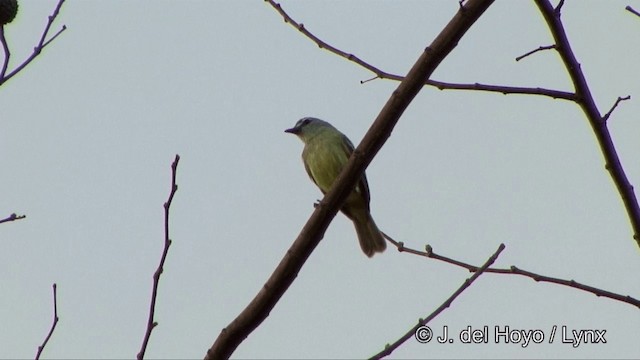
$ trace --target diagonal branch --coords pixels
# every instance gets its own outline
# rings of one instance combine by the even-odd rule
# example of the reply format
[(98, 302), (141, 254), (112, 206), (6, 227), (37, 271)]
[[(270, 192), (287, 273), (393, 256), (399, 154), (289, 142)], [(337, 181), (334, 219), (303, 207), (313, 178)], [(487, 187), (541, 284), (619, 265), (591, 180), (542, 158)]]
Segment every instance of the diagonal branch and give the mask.
[[(350, 61), (374, 73), (376, 76), (371, 79), (360, 82), (363, 83), (376, 79), (385, 79), (399, 81), (405, 80), (403, 76), (386, 72), (361, 59), (357, 56), (339, 49), (327, 43), (312, 33), (301, 23), (296, 22), (289, 14), (282, 9), (281, 5), (273, 0), (264, 0), (267, 2), (280, 13), (286, 23), (290, 24), (308, 38), (317, 44), (319, 48), (326, 50)], [(463, 84), (451, 83), (427, 79), (424, 84), (438, 88), (440, 90), (469, 90), (495, 92), (505, 94), (523, 94), (547, 96), (552, 98), (573, 101), (575, 100), (575, 94), (568, 92), (541, 88), (517, 87), (498, 85), (491, 85), (475, 83), (473, 84)]]
[(536, 49), (530, 51), (526, 53), (515, 58), (516, 61), (520, 61), (527, 57), (536, 53), (536, 52), (548, 50), (555, 49), (555, 45), (551, 45), (547, 46), (541, 46)]
[[(510, 275), (518, 275), (528, 277), (537, 282), (546, 282), (569, 287), (589, 292), (599, 297), (603, 297), (623, 302), (640, 308), (640, 300), (634, 298), (630, 296), (626, 296), (580, 283), (573, 280), (568, 280), (546, 276), (520, 269), (512, 265), (509, 269), (499, 268), (489, 268), (484, 271), (490, 273)], [(399, 252), (404, 252), (445, 262), (465, 269), (471, 272), (475, 272), (480, 269), (476, 266), (472, 265), (444, 256), (434, 253), (432, 248), (428, 244), (425, 252), (405, 247), (403, 243), (397, 241), (383, 233), (384, 237), (390, 242), (396, 246)]]
[(58, 314), (57, 311), (57, 286), (54, 282), (53, 287), (53, 293), (54, 315), (54, 319), (51, 327), (48, 334), (43, 342), (41, 346), (38, 347), (38, 350), (35, 359), (38, 360), (40, 357), (44, 349), (51, 337), (54, 331), (59, 320)]
[(640, 12), (637, 11), (630, 6), (628, 5), (624, 8), (628, 11), (640, 17)]
[(494, 263), (500, 254), (505, 248), (505, 244), (500, 244), (495, 253), (491, 256), (487, 260), (470, 278), (466, 279), (461, 286), (434, 311), (424, 319), (420, 319), (416, 325), (399, 339), (392, 344), (385, 347), (385, 349), (372, 357), (370, 359), (380, 359), (389, 355), (407, 340), (415, 335), (418, 330), (436, 317), (442, 312), (451, 306), (454, 300), (476, 280), (481, 275)]
[(26, 218), (26, 216), (24, 215), (17, 215), (14, 213), (12, 213), (12, 214), (7, 217), (8, 218), (0, 219), (0, 223), (14, 221)]
[(619, 192), (629, 217), (633, 231), (633, 237), (640, 247), (640, 209), (632, 186), (627, 178), (617, 153), (606, 123), (600, 114), (580, 66), (571, 48), (560, 17), (560, 4), (555, 10), (548, 0), (534, 0), (548, 25), (556, 44), (556, 49), (560, 55), (573, 83), (577, 98), (576, 102), (580, 105), (590, 124), (599, 144), (605, 160), (605, 167), (609, 172)]
[(631, 96), (629, 95), (625, 97), (618, 97), (614, 104), (611, 108), (602, 118), (603, 122), (609, 121), (608, 120), (609, 118), (615, 109), (616, 109), (620, 102), (628, 100), (632, 99), (631, 98)]
[(8, 45), (4, 35), (4, 29), (0, 25), (0, 41), (3, 47), (5, 55), (4, 63), (0, 72), (0, 86), (19, 72), (38, 56), (47, 45), (48, 45), (66, 29), (66, 25), (63, 25), (60, 30), (48, 40), (46, 39), (52, 25), (58, 15), (61, 8), (65, 0), (60, 0), (53, 12), (48, 18), (47, 24), (41, 36), (39, 43), (35, 46), (32, 54), (21, 64), (8, 74), (6, 72), (10, 56), (10, 53)]
[(393, 93), (341, 172), (329, 191), (315, 210), (286, 254), (263, 287), (249, 304), (220, 334), (206, 354), (206, 359), (224, 359), (229, 358), (242, 341), (263, 322), (292, 283), (305, 262), (322, 238), (329, 224), (355, 185), (356, 181), (386, 141), (400, 117), (421, 89), (424, 83), (442, 61), (455, 47), (466, 32), (493, 2), (493, 0), (469, 0), (460, 9), (437, 37), (423, 52), (408, 74)]
[(158, 293), (159, 281), (170, 246), (172, 242), (169, 236), (169, 211), (175, 194), (178, 188), (176, 181), (178, 163), (180, 159), (179, 155), (176, 155), (174, 161), (171, 166), (172, 172), (172, 180), (170, 193), (167, 202), (164, 203), (164, 247), (159, 264), (153, 276), (152, 294), (146, 331), (140, 351), (137, 355), (137, 359), (143, 359), (145, 354), (152, 330), (159, 324), (154, 319), (156, 301)]

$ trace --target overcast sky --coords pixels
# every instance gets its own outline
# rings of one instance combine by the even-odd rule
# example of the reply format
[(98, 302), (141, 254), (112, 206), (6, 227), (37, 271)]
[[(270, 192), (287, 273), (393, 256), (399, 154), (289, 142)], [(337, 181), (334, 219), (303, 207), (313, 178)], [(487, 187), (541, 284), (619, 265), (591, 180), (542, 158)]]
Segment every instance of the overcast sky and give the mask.
[[(59, 324), (43, 354), (44, 358), (134, 358), (140, 349), (146, 325), (153, 275), (163, 247), (163, 206), (170, 189), (170, 164), (179, 153), (178, 189), (171, 211), (171, 247), (161, 280), (154, 331), (147, 351), (147, 358), (202, 358), (219, 333), (255, 296), (306, 222), (321, 194), (308, 178), (300, 159), (303, 143), (283, 131), (305, 115), (326, 119), (358, 143), (398, 83), (380, 80), (360, 84), (373, 74), (318, 47), (286, 23), (263, 1), (93, 1), (66, 1), (52, 30), (69, 26), (31, 65), (0, 88), (0, 219), (15, 212), (28, 218), (0, 226), (0, 358), (32, 358), (52, 324), (52, 283), (58, 283)], [(598, 145), (583, 112), (573, 103), (543, 97), (425, 89), (414, 100), (367, 171), (371, 193), (371, 211), (380, 229), (417, 250), (429, 243), (438, 253), (479, 266), (503, 243), (507, 246), (495, 266), (512, 266), (640, 298), (640, 253), (621, 199), (607, 171)], [(363, 358), (377, 353), (438, 307), (471, 275), (461, 268), (389, 249), (369, 260), (360, 250), (352, 224), (339, 213), (297, 278), (263, 324), (233, 354), (239, 358)], [(420, 343), (412, 339), (392, 354), (394, 358), (640, 358), (638, 308), (578, 290), (511, 275), (484, 274), (429, 326), (438, 334), (447, 326), (454, 344)], [(602, 114), (607, 112), (618, 96), (633, 96), (613, 113), (608, 124), (625, 172), (637, 189), (640, 184), (639, 101), (640, 18), (623, 9), (628, 4), (640, 10), (640, 1), (566, 1), (562, 14), (569, 38)], [(459, 8), (456, 1), (374, 1), (368, 2), (282, 1), (283, 8), (320, 38), (389, 72), (404, 74)], [(553, 41), (541, 15), (532, 1), (499, 1), (492, 5), (432, 76), (441, 81), (541, 87), (571, 91), (571, 83), (556, 52), (545, 50), (516, 63), (515, 57)], [(20, 1), (19, 17), (4, 29), (12, 51), (11, 70), (31, 53), (57, 1)], [(547, 341), (553, 326), (570, 330), (591, 329), (606, 330), (606, 343), (577, 346)], [(530, 345), (494, 343), (494, 327), (543, 331), (546, 342)], [(456, 336), (468, 326), (489, 328), (489, 344), (462, 344)]]

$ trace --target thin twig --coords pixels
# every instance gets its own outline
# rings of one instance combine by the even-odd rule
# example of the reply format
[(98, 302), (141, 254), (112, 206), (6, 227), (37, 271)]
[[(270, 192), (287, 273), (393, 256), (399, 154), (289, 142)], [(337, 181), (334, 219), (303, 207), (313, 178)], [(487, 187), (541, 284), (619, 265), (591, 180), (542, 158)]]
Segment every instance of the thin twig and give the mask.
[(373, 123), (332, 185), (272, 274), (264, 285), (251, 301), (219, 335), (207, 352), (205, 359), (225, 359), (230, 357), (237, 348), (267, 317), (294, 281), (302, 268), (322, 238), (324, 233), (360, 177), (366, 168), (391, 135), (393, 129), (406, 109), (423, 87), (424, 83), (441, 63), (453, 50), (466, 33), (493, 2), (493, 0), (467, 0), (463, 11), (458, 11), (435, 39), (425, 48), (404, 79), (392, 93)]
[(420, 319), (416, 325), (399, 339), (393, 343), (385, 347), (385, 349), (370, 358), (372, 359), (380, 359), (391, 354), (396, 349), (411, 337), (416, 336), (416, 332), (420, 328), (428, 323), (446, 309), (450, 307), (454, 300), (463, 292), (481, 275), (494, 263), (500, 254), (505, 248), (505, 244), (500, 244), (495, 253), (489, 257), (485, 263), (469, 278), (465, 280), (461, 286), (434, 311), (430, 315), (423, 319)]
[[(569, 287), (589, 292), (597, 296), (611, 299), (623, 302), (634, 306), (640, 308), (640, 300), (634, 298), (630, 296), (622, 295), (587, 285), (579, 283), (573, 280), (568, 280), (546, 276), (520, 269), (512, 265), (509, 269), (501, 268), (489, 268), (484, 272), (497, 274), (518, 275), (528, 277), (538, 282), (546, 282)], [(403, 243), (395, 240), (383, 232), (384, 237), (396, 247), (401, 252), (405, 252), (419, 256), (430, 258), (454, 265), (465, 269), (471, 272), (479, 271), (479, 267), (457, 260), (434, 253), (430, 245), (425, 246), (426, 251), (421, 251), (414, 249), (405, 247)]]
[(603, 121), (580, 65), (573, 52), (562, 23), (559, 12), (556, 11), (548, 0), (534, 0), (548, 25), (554, 39), (557, 50), (573, 83), (577, 99), (577, 104), (581, 107), (587, 118), (596, 137), (605, 160), (605, 167), (609, 172), (623, 202), (632, 226), (633, 238), (640, 248), (640, 207), (636, 198), (633, 187), (627, 177), (619, 158), (607, 126), (607, 122)]
[(624, 8), (628, 11), (640, 17), (640, 12), (637, 11), (630, 6), (628, 5)]
[(169, 237), (169, 223), (170, 207), (175, 194), (178, 188), (176, 181), (178, 163), (180, 159), (179, 155), (176, 155), (174, 161), (171, 166), (172, 171), (171, 190), (167, 202), (164, 203), (164, 230), (165, 234), (164, 239), (164, 246), (162, 255), (158, 266), (153, 276), (153, 280), (152, 295), (150, 305), (147, 327), (141, 348), (137, 355), (137, 359), (143, 359), (145, 354), (146, 350), (152, 331), (158, 324), (154, 319), (156, 300), (157, 300), (159, 281), (160, 277), (163, 271), (163, 267), (172, 241)]
[(631, 96), (629, 95), (625, 97), (618, 97), (611, 109), (603, 116), (602, 121), (605, 122), (607, 121), (612, 113), (616, 108), (621, 101), (631, 100)]
[(542, 51), (553, 49), (555, 49), (555, 45), (550, 45), (548, 46), (541, 46), (536, 49), (535, 49), (524, 54), (515, 58), (516, 61), (519, 61), (537, 52)]
[(57, 311), (57, 286), (54, 282), (53, 287), (53, 292), (54, 314), (54, 319), (51, 327), (48, 334), (45, 339), (41, 346), (38, 347), (38, 350), (35, 359), (38, 360), (40, 357), (42, 352), (47, 344), (53, 333), (59, 320), (58, 314)]
[(41, 53), (43, 49), (62, 33), (66, 29), (66, 25), (63, 25), (61, 29), (52, 37), (48, 41), (46, 39), (52, 25), (58, 15), (61, 8), (65, 0), (59, 0), (57, 5), (52, 14), (48, 17), (48, 21), (38, 44), (34, 48), (32, 54), (21, 64), (8, 74), (5, 77), (6, 68), (7, 68), (10, 55), (9, 49), (3, 32), (0, 32), (0, 41), (2, 43), (5, 53), (5, 60), (3, 66), (2, 72), (0, 72), (0, 86), (23, 69)]
[(448, 83), (432, 80), (427, 80), (428, 84), (436, 87), (441, 90), (472, 90), (492, 92), (501, 93), (505, 95), (512, 94), (517, 94), (538, 95), (550, 97), (555, 99), (559, 99), (571, 101), (576, 101), (576, 96), (574, 93), (556, 90), (541, 88), (502, 86), (504, 85), (493, 85), (477, 83), (471, 84), (460, 84)]
[[(322, 40), (307, 29), (303, 24), (296, 21), (283, 9), (281, 5), (273, 0), (265, 0), (283, 17), (285, 22), (290, 24), (299, 31), (306, 37), (315, 42), (318, 47), (353, 62), (375, 74), (374, 78), (361, 81), (362, 84), (375, 79), (384, 79), (398, 81), (402, 81), (404, 76), (390, 73), (382, 70), (361, 59), (357, 56), (339, 49)], [(465, 90), (495, 92), (505, 94), (523, 94), (547, 96), (556, 99), (560, 99), (574, 101), (575, 95), (572, 93), (562, 91), (539, 88), (515, 87), (498, 85), (472, 84), (458, 84), (427, 79), (423, 84), (436, 87), (441, 90)]]
[(5, 57), (3, 63), (2, 68), (0, 71), (0, 80), (4, 78), (8, 65), (10, 57), (10, 52), (7, 41), (6, 40), (4, 32), (4, 26), (0, 26), (0, 41), (2, 44), (3, 49)]
[(39, 48), (39, 52), (57, 38), (61, 33), (67, 29), (66, 25), (63, 25), (58, 31), (57, 33), (53, 35), (50, 39), (44, 42)]
[(377, 75), (373, 77), (365, 80), (361, 80), (360, 83), (363, 84), (367, 83), (371, 81), (373, 81), (380, 78)]
[(21, 215), (19, 216), (14, 213), (13, 213), (4, 219), (0, 219), (0, 223), (8, 222), (23, 219), (27, 217), (25, 215)]

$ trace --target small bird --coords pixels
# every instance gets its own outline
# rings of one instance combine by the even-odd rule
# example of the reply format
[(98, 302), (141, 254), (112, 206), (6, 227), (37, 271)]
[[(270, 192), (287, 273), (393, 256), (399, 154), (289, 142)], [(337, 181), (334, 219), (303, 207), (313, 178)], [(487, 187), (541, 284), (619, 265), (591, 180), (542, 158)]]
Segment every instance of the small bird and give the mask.
[[(325, 195), (329, 191), (331, 186), (340, 173), (342, 169), (347, 163), (354, 149), (353, 145), (347, 137), (326, 121), (311, 117), (306, 117), (299, 120), (293, 128), (284, 131), (297, 135), (305, 145), (302, 154), (302, 158), (306, 171), (311, 179)], [(377, 252), (383, 252), (386, 248), (386, 242), (371, 216), (369, 207), (370, 197), (366, 176), (364, 172), (355, 187), (348, 196), (341, 210), (349, 219), (353, 221), (362, 251), (370, 258)]]

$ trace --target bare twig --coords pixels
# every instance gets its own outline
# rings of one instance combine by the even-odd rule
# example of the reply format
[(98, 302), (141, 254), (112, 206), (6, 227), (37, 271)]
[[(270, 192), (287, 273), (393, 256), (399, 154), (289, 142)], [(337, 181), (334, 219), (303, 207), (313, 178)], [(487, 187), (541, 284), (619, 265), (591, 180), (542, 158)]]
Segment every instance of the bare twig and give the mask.
[(154, 319), (156, 299), (157, 300), (159, 281), (160, 277), (163, 271), (163, 267), (172, 241), (169, 237), (169, 223), (170, 207), (175, 194), (178, 188), (176, 181), (178, 163), (180, 159), (179, 155), (176, 155), (174, 161), (171, 166), (172, 171), (171, 190), (167, 202), (164, 203), (164, 230), (165, 234), (164, 239), (164, 246), (162, 255), (158, 266), (153, 276), (153, 280), (152, 295), (150, 305), (147, 327), (141, 348), (137, 355), (137, 359), (143, 359), (145, 354), (146, 350), (152, 331), (158, 324)]
[(629, 95), (625, 97), (618, 97), (611, 109), (603, 116), (602, 121), (605, 122), (609, 119), (610, 116), (617, 107), (620, 102), (623, 101), (630, 100), (631, 98), (631, 96)]
[(557, 284), (574, 288), (589, 292), (599, 297), (604, 297), (633, 305), (640, 308), (640, 300), (634, 298), (630, 296), (625, 296), (605, 290), (579, 283), (574, 280), (565, 280), (537, 274), (535, 273), (520, 269), (515, 266), (511, 266), (510, 269), (511, 273), (531, 278), (537, 282), (545, 282)]
[(35, 359), (38, 360), (40, 357), (42, 352), (47, 344), (53, 333), (59, 320), (58, 314), (57, 311), (57, 286), (54, 282), (53, 287), (53, 295), (54, 313), (54, 317), (53, 322), (48, 334), (45, 339), (41, 346), (38, 347), (38, 350)]
[(637, 11), (630, 6), (628, 5), (624, 8), (628, 11), (640, 17), (640, 12)]
[(380, 78), (377, 75), (373, 77), (365, 80), (361, 80), (360, 83), (363, 84), (367, 83), (371, 81), (373, 81)]
[(574, 93), (556, 90), (540, 88), (521, 87), (517, 87), (497, 85), (482, 84), (478, 83), (470, 84), (458, 84), (448, 83), (432, 80), (427, 80), (428, 84), (436, 87), (441, 90), (474, 90), (501, 93), (505, 95), (510, 94), (519, 94), (538, 95), (550, 97), (555, 99), (559, 99), (571, 101), (575, 101), (576, 97)]
[(66, 29), (66, 25), (63, 25), (61, 29), (48, 40), (46, 39), (52, 25), (58, 15), (61, 8), (65, 0), (60, 0), (53, 12), (48, 18), (47, 24), (41, 36), (39, 43), (35, 46), (32, 54), (21, 64), (8, 74), (6, 72), (10, 56), (9, 48), (5, 38), (3, 29), (0, 28), (0, 42), (2, 42), (3, 48), (5, 53), (5, 57), (2, 69), (0, 72), (0, 86), (19, 72), (25, 67), (41, 53), (43, 49), (62, 33)]
[(13, 213), (4, 219), (0, 219), (0, 223), (8, 222), (23, 219), (27, 217), (25, 215), (21, 215), (19, 216), (14, 213)]
[(337, 178), (328, 192), (313, 213), (288, 251), (263, 287), (249, 304), (220, 334), (206, 354), (206, 359), (228, 359), (242, 341), (263, 322), (294, 280), (304, 264), (322, 238), (328, 226), (355, 185), (357, 180), (389, 137), (395, 125), (408, 106), (422, 88), (424, 83), (442, 61), (455, 47), (466, 32), (494, 1), (492, 0), (468, 0), (463, 10), (458, 11), (438, 36), (423, 52), (405, 78), (391, 96)]
[(588, 119), (594, 133), (599, 144), (605, 160), (605, 167), (609, 172), (616, 186), (624, 204), (633, 229), (633, 237), (640, 248), (640, 209), (633, 188), (626, 175), (619, 158), (606, 123), (601, 116), (582, 71), (581, 67), (572, 50), (558, 12), (552, 6), (548, 0), (534, 0), (548, 25), (556, 44), (556, 48), (574, 85), (577, 101)]
[(393, 343), (385, 347), (385, 349), (370, 358), (372, 359), (380, 359), (391, 354), (396, 349), (411, 337), (415, 336), (416, 332), (420, 328), (428, 323), (446, 309), (450, 307), (454, 300), (465, 290), (483, 273), (494, 263), (500, 254), (505, 248), (505, 244), (500, 244), (500, 245), (494, 254), (490, 256), (484, 264), (469, 278), (465, 280), (461, 286), (434, 311), (424, 319), (420, 319), (416, 325), (399, 339)]
[(547, 46), (541, 46), (536, 49), (535, 49), (524, 54), (515, 58), (516, 61), (519, 61), (537, 52), (546, 50), (555, 49), (555, 45), (551, 45)]
[(4, 26), (0, 26), (0, 41), (2, 44), (5, 56), (3, 63), (2, 68), (0, 71), (0, 80), (3, 79), (7, 69), (10, 58), (10, 52), (7, 41), (6, 40), (4, 32)]
[[(403, 76), (386, 72), (361, 59), (357, 56), (339, 49), (327, 43), (312, 33), (301, 23), (296, 22), (291, 16), (282, 9), (281, 5), (272, 0), (264, 0), (279, 12), (286, 22), (290, 24), (301, 32), (305, 36), (317, 44), (319, 48), (324, 49), (334, 54), (344, 58), (370, 71), (376, 75), (373, 78), (361, 81), (363, 84), (376, 79), (385, 79), (399, 81), (405, 80)], [(469, 90), (495, 92), (505, 94), (525, 94), (547, 96), (556, 99), (560, 99), (574, 101), (575, 95), (572, 93), (554, 90), (539, 88), (515, 87), (498, 85), (472, 84), (461, 84), (451, 83), (427, 79), (423, 84), (433, 86), (441, 90)]]
[[(511, 275), (518, 275), (528, 277), (538, 282), (546, 282), (569, 287), (589, 292), (599, 297), (603, 297), (623, 302), (640, 308), (640, 300), (634, 298), (630, 296), (622, 295), (587, 285), (579, 283), (573, 280), (568, 280), (546, 276), (520, 269), (512, 265), (509, 269), (501, 268), (489, 268), (484, 271), (488, 273)], [(471, 272), (479, 271), (479, 267), (457, 260), (434, 253), (432, 247), (427, 245), (424, 252), (418, 250), (405, 247), (403, 243), (395, 240), (383, 232), (384, 237), (396, 247), (398, 251), (412, 254), (445, 262), (465, 269)]]

